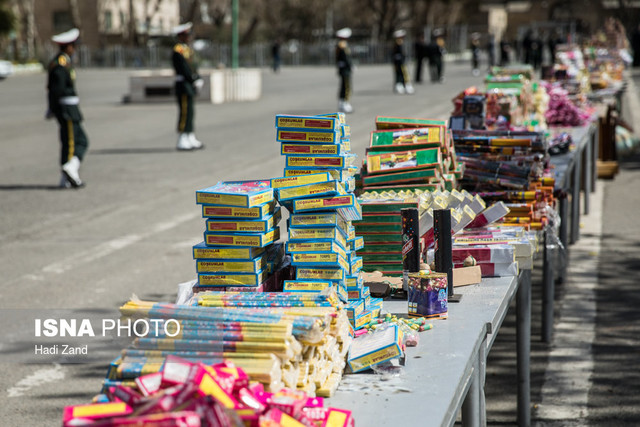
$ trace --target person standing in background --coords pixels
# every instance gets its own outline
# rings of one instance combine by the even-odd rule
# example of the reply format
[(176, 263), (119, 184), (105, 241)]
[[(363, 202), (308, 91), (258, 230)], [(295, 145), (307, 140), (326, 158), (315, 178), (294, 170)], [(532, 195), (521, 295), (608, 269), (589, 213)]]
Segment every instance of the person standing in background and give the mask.
[(414, 44), (415, 71), (415, 76), (414, 78), (415, 82), (419, 84), (422, 83), (422, 68), (424, 59), (426, 56), (426, 47), (424, 35), (421, 31), (416, 37), (416, 41)]
[(471, 38), (471, 42), (472, 64), (472, 74), (477, 77), (480, 73), (479, 66), (479, 59), (481, 50), (480, 45), (480, 33), (472, 33)]
[(405, 63), (406, 59), (403, 45), (406, 34), (406, 30), (397, 30), (393, 33), (394, 43), (392, 54), (394, 69), (395, 79), (394, 92), (400, 94), (414, 94), (414, 89), (411, 84)]
[(433, 33), (434, 42), (430, 44), (429, 48), (430, 66), (431, 81), (435, 83), (444, 81), (443, 73), (444, 69), (443, 57), (446, 52), (445, 45), (444, 35), (442, 30), (436, 29)]
[(505, 39), (503, 38), (500, 42), (500, 66), (504, 67), (510, 63), (510, 47), (509, 42)]
[(204, 147), (202, 143), (196, 139), (194, 131), (194, 98), (198, 91), (202, 88), (204, 83), (196, 71), (194, 61), (194, 53), (189, 44), (191, 33), (192, 23), (186, 23), (174, 28), (173, 31), (179, 41), (174, 45), (172, 56), (172, 61), (175, 72), (175, 91), (177, 99), (179, 111), (178, 122), (178, 131), (179, 135), (176, 149), (182, 151), (200, 149)]
[(279, 38), (274, 41), (274, 42), (272, 46), (272, 68), (274, 73), (278, 73), (280, 68), (281, 62), (281, 58), (280, 53), (281, 43)]
[(491, 69), (495, 64), (495, 38), (493, 34), (489, 33), (488, 36), (487, 46), (486, 46), (488, 58), (488, 68)]
[(351, 37), (352, 31), (350, 28), (344, 28), (336, 32), (336, 36), (338, 40), (336, 47), (336, 64), (340, 78), (339, 100), (338, 109), (339, 112), (349, 113), (353, 112), (353, 108), (350, 102), (351, 92), (351, 73), (352, 67), (350, 53), (347, 40)]
[(60, 188), (77, 188), (85, 186), (79, 175), (80, 165), (88, 148), (88, 139), (81, 125), (83, 118), (79, 108), (79, 100), (75, 88), (75, 80), (76, 76), (71, 59), (75, 50), (75, 44), (79, 36), (79, 30), (75, 28), (66, 32), (53, 36), (51, 40), (59, 46), (59, 51), (49, 64), (48, 71), (48, 110), (46, 114), (46, 119), (56, 118), (60, 129), (59, 133), (61, 144), (61, 173)]

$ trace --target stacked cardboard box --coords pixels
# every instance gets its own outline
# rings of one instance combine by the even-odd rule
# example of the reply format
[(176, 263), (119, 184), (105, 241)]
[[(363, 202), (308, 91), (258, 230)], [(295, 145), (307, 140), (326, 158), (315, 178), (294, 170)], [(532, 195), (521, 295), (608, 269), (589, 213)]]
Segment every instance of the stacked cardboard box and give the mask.
[(268, 181), (237, 181), (233, 182), (220, 182), (215, 185), (196, 192), (196, 202), (202, 206), (203, 217), (207, 219), (204, 235), (204, 241), (193, 247), (193, 256), (195, 260), (198, 277), (197, 288), (201, 290), (209, 288), (219, 290), (242, 288), (243, 290), (260, 291), (268, 277), (281, 263), (284, 255), (282, 244), (274, 244), (279, 238), (280, 208), (276, 207), (273, 192)]
[(368, 289), (364, 286), (360, 272), (363, 266), (363, 259), (355, 252), (364, 247), (364, 239), (357, 236), (352, 222), (362, 218), (361, 207), (353, 192), (355, 188), (355, 155), (350, 152), (350, 131), (344, 120), (344, 114), (330, 114), (317, 116), (276, 115), (277, 140), (281, 143), (281, 153), (286, 156), (285, 176), (271, 180), (271, 185), (275, 190), (277, 200), (291, 212), (288, 222), (288, 239), (286, 250), (296, 271), (295, 280), (285, 281), (283, 290), (293, 292), (319, 292), (329, 288), (335, 288), (339, 296), (348, 306), (357, 305), (362, 309), (356, 314), (348, 308), (347, 313), (354, 328), (361, 328), (370, 321), (373, 314), (380, 312), (377, 300), (372, 303)]
[(380, 116), (376, 118), (376, 131), (371, 132), (370, 145), (367, 149), (366, 160), (361, 170), (363, 191), (396, 191), (420, 189), (426, 191), (454, 189), (463, 172), (462, 167), (458, 164), (450, 133), (446, 128), (446, 121), (426, 119), (386, 117)]

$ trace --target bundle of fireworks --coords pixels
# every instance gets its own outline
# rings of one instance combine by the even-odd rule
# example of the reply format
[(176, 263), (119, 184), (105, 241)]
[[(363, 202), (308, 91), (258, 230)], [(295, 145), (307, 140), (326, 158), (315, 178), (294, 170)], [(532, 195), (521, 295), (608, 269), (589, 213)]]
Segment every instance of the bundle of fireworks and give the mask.
[(315, 295), (286, 293), (257, 293), (201, 292), (194, 296), (190, 306), (131, 301), (121, 307), (122, 314), (130, 318), (146, 318), (163, 323), (166, 327), (155, 334), (136, 338), (132, 346), (113, 362), (107, 377), (109, 381), (125, 381), (159, 371), (168, 355), (178, 356), (192, 361), (216, 363), (223, 359), (232, 361), (247, 371), (270, 390), (276, 391), (283, 387), (304, 389), (307, 393), (330, 395), (338, 384), (353, 333), (346, 314), (332, 291)]
[(343, 423), (331, 425), (353, 426), (353, 419), (349, 411), (324, 406), (323, 398), (314, 397), (300, 390), (284, 389), (272, 393), (265, 390), (261, 382), (256, 382), (254, 376), (242, 367), (230, 361), (212, 363), (198, 362), (169, 355), (158, 372), (140, 376), (133, 382), (108, 384), (92, 404), (68, 406), (63, 411), (63, 426), (87, 425), (92, 426), (126, 426), (141, 425), (194, 427), (205, 426), (235, 426), (282, 425), (299, 426), (324, 425), (338, 412)]
[(446, 128), (446, 121), (426, 119), (387, 117), (378, 116), (376, 120), (376, 131), (371, 132), (370, 145), (367, 149), (367, 157), (362, 169), (362, 183), (364, 191), (398, 191), (419, 188), (426, 191), (457, 188), (457, 180), (461, 178), (463, 170), (457, 161), (450, 133)]
[(365, 271), (380, 271), (386, 275), (397, 276), (402, 274), (403, 266), (402, 246), (403, 248), (401, 210), (405, 208), (414, 208), (418, 210), (419, 216), (419, 233), (424, 249), (433, 244), (433, 210), (450, 208), (452, 213), (452, 231), (455, 235), (471, 223), (486, 207), (484, 202), (479, 196), (473, 196), (466, 191), (460, 192), (456, 190), (427, 192), (422, 190), (408, 191), (365, 192), (359, 197), (363, 210), (363, 220), (355, 222), (356, 230), (364, 239), (364, 248), (361, 254)]
[(349, 367), (352, 372), (361, 372), (383, 363), (402, 357), (404, 353), (403, 348), (403, 334), (397, 324), (387, 323), (376, 329), (371, 333), (363, 334), (356, 338), (353, 342), (347, 358), (347, 362)]
[(549, 159), (547, 142), (542, 134), (522, 132), (453, 131), (454, 138), (459, 158), (465, 165), (465, 176), (461, 183), (464, 188), (480, 195), (489, 202), (503, 201), (509, 209), (509, 213), (504, 217), (503, 222), (515, 226), (522, 226), (534, 230), (542, 230), (550, 221), (550, 216), (555, 205), (553, 194), (554, 190), (554, 180), (549, 171)]
[(197, 289), (212, 288), (219, 290), (244, 287), (253, 290), (259, 290), (281, 263), (284, 256), (281, 246), (273, 245), (279, 238), (279, 229), (278, 224), (281, 218), (280, 208), (275, 206), (274, 193), (269, 181), (236, 181), (234, 182), (220, 182), (213, 186), (196, 191), (196, 202), (201, 205), (206, 222), (203, 242), (193, 247), (193, 254), (198, 275)]
[[(478, 241), (473, 243), (469, 242), (458, 243), (454, 243), (452, 249), (453, 264), (455, 268), (476, 265), (480, 266), (482, 277), (505, 276), (510, 276), (518, 274), (518, 264), (515, 257), (515, 247), (507, 242), (488, 244), (482, 244), (482, 240), (478, 239)], [(427, 254), (427, 261), (432, 262), (434, 258), (433, 250), (429, 250)]]
[(408, 292), (408, 314), (412, 317), (420, 317), (442, 319), (447, 318), (448, 314), (448, 297), (447, 290), (448, 282), (446, 273), (434, 273), (429, 270), (413, 273), (409, 273)]
[[(285, 281), (284, 290), (296, 293), (314, 294), (331, 286), (345, 302), (359, 300), (370, 314), (368, 293), (358, 276), (363, 264), (363, 259), (355, 253), (364, 246), (364, 240), (356, 235), (356, 231), (351, 222), (362, 218), (361, 206), (353, 193), (356, 184), (353, 175), (357, 169), (353, 166), (355, 157), (349, 150), (349, 128), (344, 122), (344, 114), (332, 114), (321, 116), (302, 116), (276, 115), (277, 138), (281, 143), (281, 153), (286, 156), (285, 176), (271, 180), (278, 201), (291, 212), (288, 224), (288, 239), (286, 251), (296, 272), (295, 280)], [(315, 139), (321, 131), (325, 139), (321, 142)], [(354, 318), (350, 318), (354, 328), (359, 325)]]

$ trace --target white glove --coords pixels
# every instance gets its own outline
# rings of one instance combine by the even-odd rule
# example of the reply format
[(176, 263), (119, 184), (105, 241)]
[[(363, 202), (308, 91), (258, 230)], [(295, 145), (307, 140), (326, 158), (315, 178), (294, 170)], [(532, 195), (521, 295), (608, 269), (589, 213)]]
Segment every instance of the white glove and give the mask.
[(193, 82), (193, 84), (194, 88), (198, 91), (200, 91), (204, 85), (204, 81), (202, 79), (198, 79)]

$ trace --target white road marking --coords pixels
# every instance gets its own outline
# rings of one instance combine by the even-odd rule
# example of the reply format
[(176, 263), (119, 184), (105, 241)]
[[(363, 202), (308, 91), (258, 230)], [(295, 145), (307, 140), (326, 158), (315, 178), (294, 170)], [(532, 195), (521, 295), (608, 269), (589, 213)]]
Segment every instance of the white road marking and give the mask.
[(102, 258), (158, 233), (166, 231), (188, 221), (200, 216), (200, 212), (196, 212), (179, 216), (169, 221), (159, 223), (149, 229), (146, 233), (138, 234), (129, 234), (103, 243), (84, 253), (71, 256), (61, 261), (55, 262), (44, 267), (42, 271), (46, 273), (51, 273), (62, 274), (79, 266), (96, 260)]
[(37, 388), (46, 383), (54, 382), (62, 380), (64, 377), (64, 370), (60, 364), (54, 364), (53, 367), (40, 369), (34, 372), (21, 380), (14, 386), (7, 390), (8, 397), (19, 397), (23, 395), (33, 388)]
[(582, 216), (581, 238), (571, 247), (566, 282), (566, 294), (556, 310), (561, 314), (555, 326), (555, 330), (541, 394), (543, 397), (538, 409), (536, 418), (543, 420), (567, 420), (584, 419), (588, 414), (588, 394), (592, 386), (592, 379), (594, 364), (592, 345), (595, 338), (596, 305), (595, 290), (598, 284), (598, 258), (601, 246), (603, 190), (603, 184), (598, 181), (595, 193), (591, 194), (591, 208), (588, 216)]

